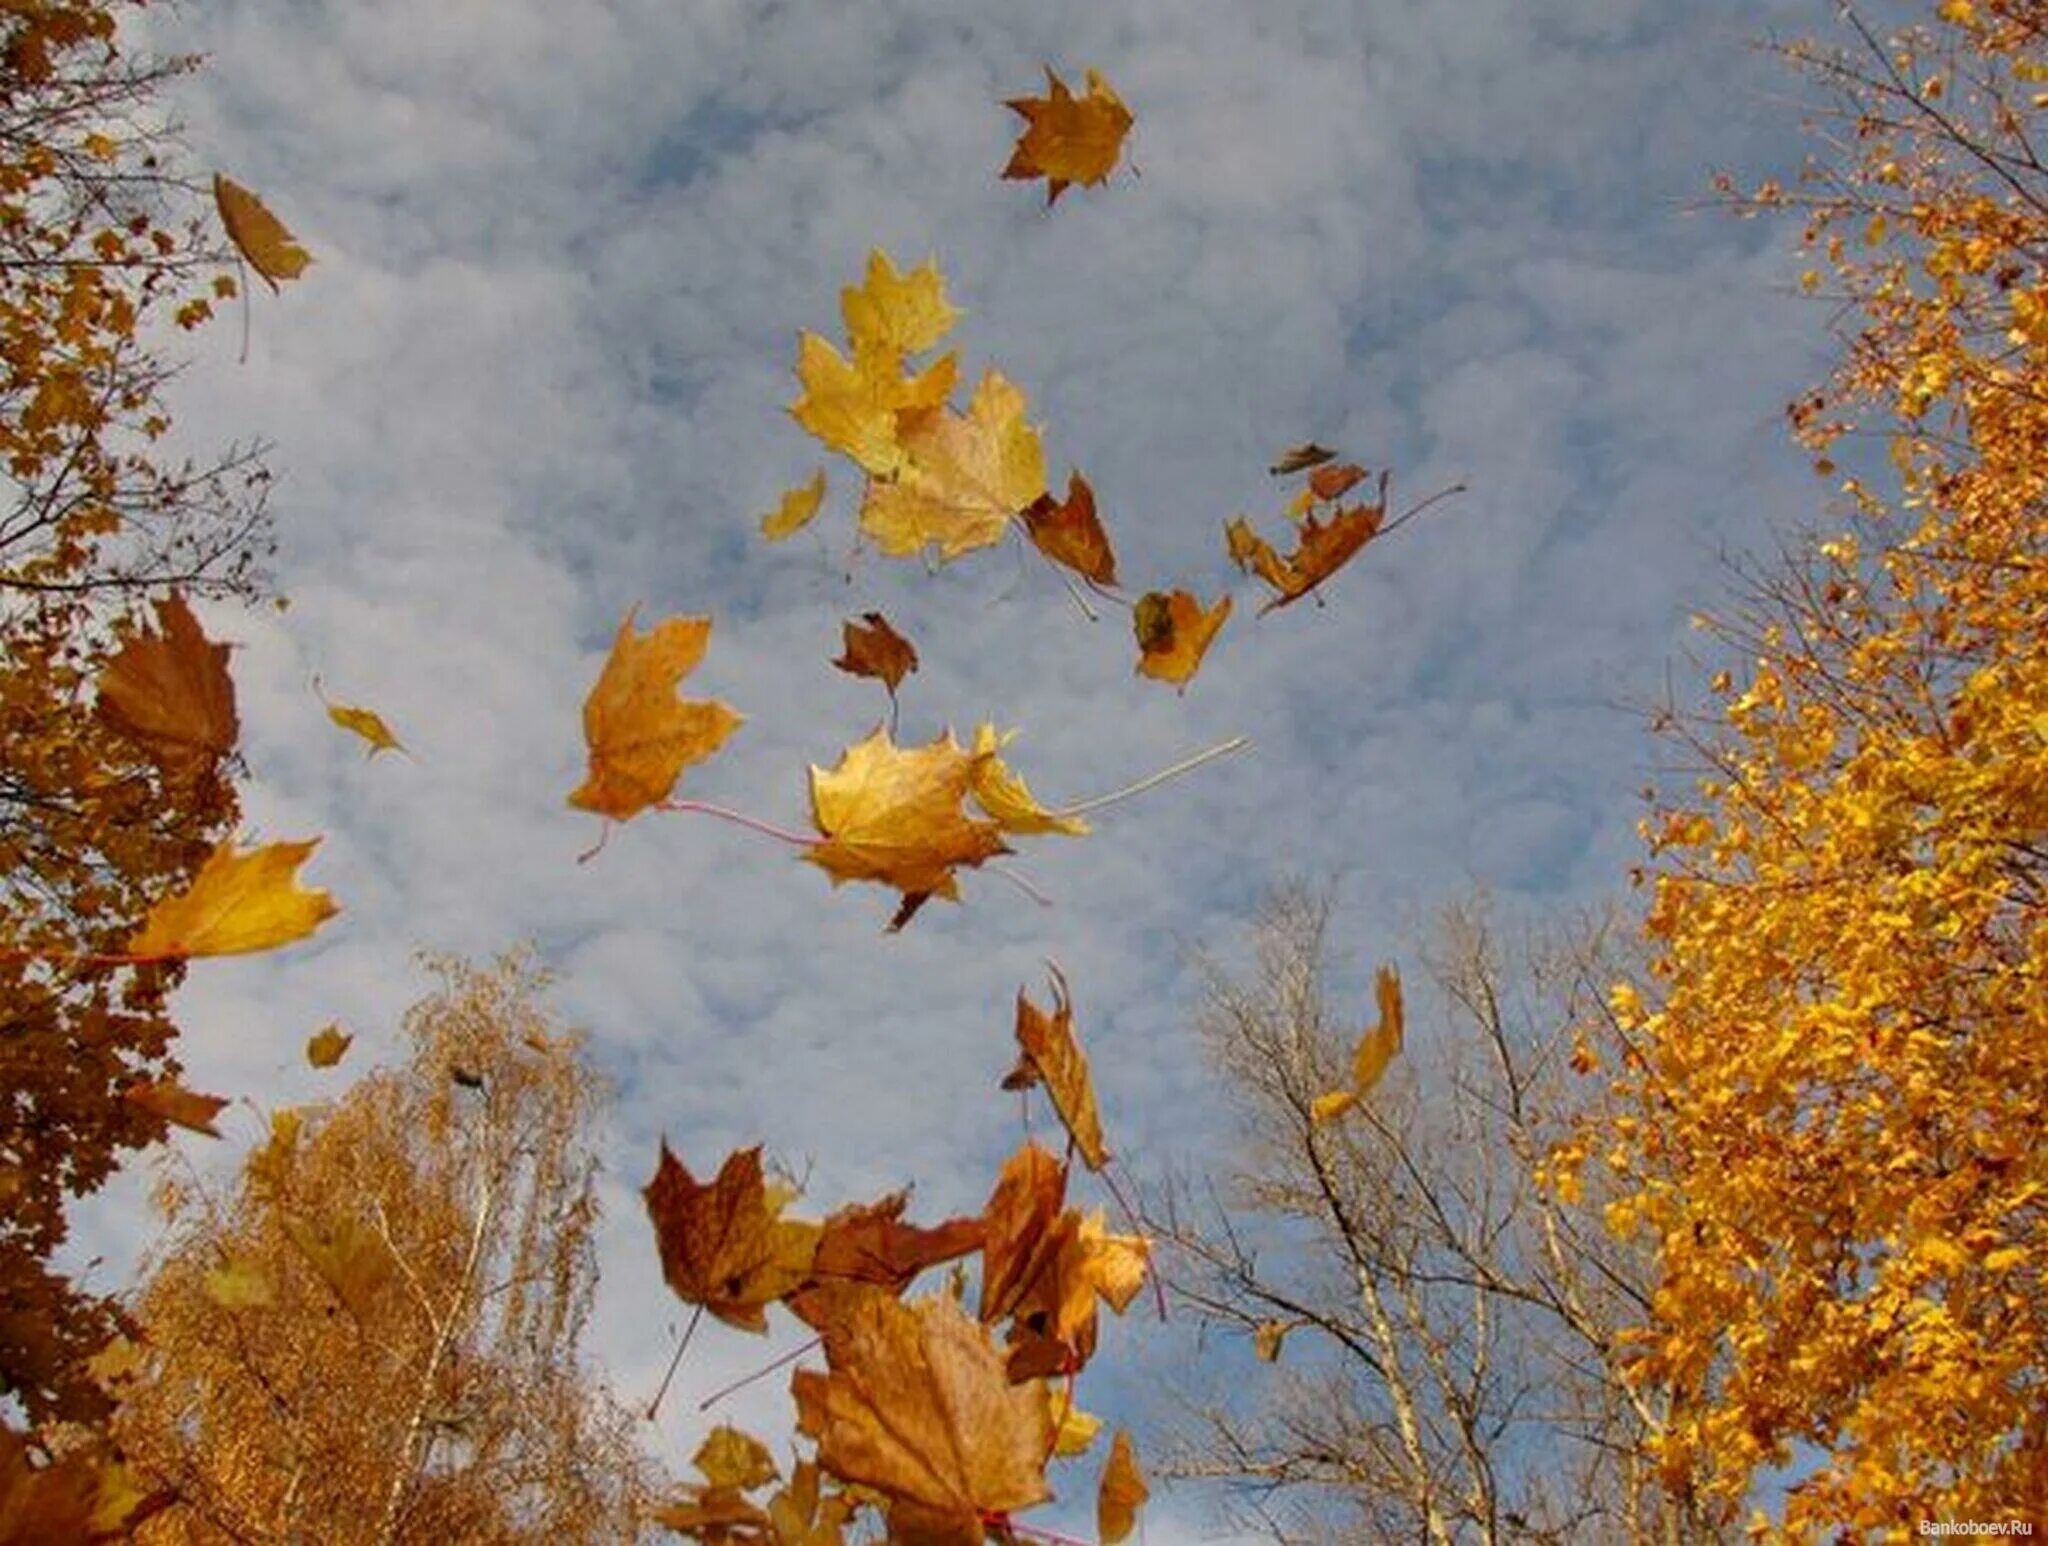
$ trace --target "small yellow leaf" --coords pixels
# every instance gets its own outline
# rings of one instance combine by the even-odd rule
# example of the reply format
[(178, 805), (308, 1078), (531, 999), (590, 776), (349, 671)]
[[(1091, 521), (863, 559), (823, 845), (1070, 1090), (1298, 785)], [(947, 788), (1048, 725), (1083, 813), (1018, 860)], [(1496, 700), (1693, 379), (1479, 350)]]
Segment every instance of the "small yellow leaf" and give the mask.
[(304, 1052), (311, 1067), (324, 1069), (336, 1065), (346, 1053), (353, 1040), (352, 1036), (342, 1030), (338, 1023), (331, 1023), (310, 1038)]
[(164, 959), (269, 951), (307, 936), (339, 910), (325, 891), (299, 888), (295, 873), (321, 840), (317, 838), (298, 843), (280, 842), (239, 853), (230, 838), (217, 846), (185, 893), (159, 901), (128, 945), (126, 953), (137, 958)]
[(325, 698), (316, 676), (314, 683), (315, 693), (319, 695), (329, 717), (335, 725), (359, 737), (367, 743), (366, 759), (387, 750), (411, 755), (380, 716), (369, 708), (332, 702)]
[(710, 1433), (695, 1453), (693, 1463), (710, 1487), (736, 1489), (743, 1492), (762, 1487), (780, 1476), (779, 1470), (766, 1446), (758, 1439), (730, 1425), (720, 1425)]
[(1110, 1457), (1102, 1473), (1098, 1493), (1098, 1534), (1104, 1546), (1114, 1546), (1128, 1537), (1134, 1527), (1137, 1513), (1149, 1498), (1149, 1489), (1138, 1466), (1129, 1431), (1120, 1428), (1115, 1434)]
[(310, 254), (255, 194), (216, 173), (213, 186), (218, 210), (229, 237), (241, 254), (274, 291), (279, 289), (278, 280), (296, 279), (312, 261)]
[(807, 526), (819, 511), (826, 488), (826, 474), (821, 468), (804, 484), (787, 491), (781, 496), (776, 510), (760, 519), (760, 530), (768, 541), (781, 541)]
[(1081, 1410), (1074, 1404), (1069, 1386), (1063, 1385), (1053, 1388), (1052, 1406), (1056, 1421), (1055, 1456), (1069, 1458), (1085, 1453), (1091, 1445), (1102, 1424), (1099, 1417)]

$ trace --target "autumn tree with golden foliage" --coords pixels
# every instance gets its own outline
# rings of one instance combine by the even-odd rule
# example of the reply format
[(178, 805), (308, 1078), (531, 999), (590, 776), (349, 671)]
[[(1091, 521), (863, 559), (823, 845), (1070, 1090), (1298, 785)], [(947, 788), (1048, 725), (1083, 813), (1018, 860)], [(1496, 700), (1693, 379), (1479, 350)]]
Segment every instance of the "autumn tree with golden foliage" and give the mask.
[(1568, 1067), (1584, 1005), (1600, 984), (1609, 944), (1597, 928), (1504, 949), (1481, 902), (1447, 911), (1424, 958), (1448, 1012), (1411, 1029), (1402, 975), (1382, 967), (1366, 1004), (1353, 1006), (1332, 994), (1329, 895), (1295, 883), (1276, 891), (1259, 912), (1251, 970), (1233, 973), (1211, 960), (1196, 1027), (1237, 1118), (1237, 1144), (1215, 1175), (1162, 1185), (1145, 1210), (1176, 1298), (1204, 1327), (1259, 1361), (1215, 1393), (1184, 1382), (1192, 1417), (1164, 1469), (1219, 1482), (1233, 1522), (1283, 1540), (1470, 1542), (1717, 1539), (1708, 1521), (1665, 1496), (1648, 1442), (1666, 1421), (1658, 1396), (1626, 1385), (1617, 1333), (1646, 1307), (1647, 1258), (1607, 1238), (1596, 1197), (1552, 1187), (1548, 1159), (1581, 1093)]
[(234, 449), (205, 466), (168, 463), (154, 449), (168, 422), (161, 395), (170, 367), (141, 341), (166, 312), (195, 325), (232, 285), (196, 190), (179, 181), (168, 136), (151, 130), (158, 90), (186, 61), (135, 59), (120, 48), (116, 19), (138, 6), (97, 0), (21, 0), (0, 12), (0, 477), (0, 885), (0, 1081), (11, 1094), (0, 1113), (0, 1384), (35, 1417), (84, 1414), (101, 1404), (80, 1363), (112, 1329), (107, 1304), (78, 1294), (45, 1264), (65, 1235), (65, 1199), (97, 1189), (124, 1153), (162, 1136), (164, 1119), (122, 1092), (175, 1073), (165, 996), (180, 968), (86, 960), (118, 952), (150, 904), (186, 883), (237, 816), (227, 769), (237, 733), (224, 670), (197, 715), (181, 727), (157, 718), (167, 692), (209, 678), (205, 641), (177, 593), (254, 597), (265, 552), (264, 475), (252, 452)]
[(145, 1544), (307, 1539), (338, 1542), (633, 1540), (656, 1480), (635, 1445), (630, 1416), (592, 1383), (577, 1351), (596, 1285), (593, 1124), (602, 1094), (576, 1036), (562, 1031), (541, 1002), (544, 975), (515, 955), (486, 969), (441, 962), (441, 989), (408, 1014), (409, 1060), (360, 1080), (334, 1107), (280, 1110), (230, 1200), (217, 1206), (195, 1186), (169, 1186), (172, 1241), (137, 1300), (139, 1362), (118, 1384), (113, 1434), (139, 1478), (176, 1498), (137, 1535)]
[[(1632, 1379), (1672, 1407), (1659, 1455), (1668, 1484), (1737, 1519), (1766, 1468), (1793, 1466), (1785, 1531), (1906, 1534), (1923, 1520), (2010, 1519), (2048, 1500), (2048, 1145), (2048, 551), (2048, 166), (2038, 156), (2048, 99), (2048, 5), (2039, 0), (1942, 0), (1922, 27), (1881, 39), (1849, 12), (1847, 46), (1790, 52), (1834, 97), (1828, 151), (1793, 190), (1765, 185), (1751, 205), (1797, 211), (1814, 263), (1807, 287), (1840, 297), (1844, 351), (1830, 382), (1793, 407), (1795, 429), (1844, 496), (1840, 527), (1750, 577), (1738, 605), (1709, 625), (1741, 660), (1713, 679), (1714, 711), (1670, 723), (1702, 771), (1692, 796), (1663, 806), (1644, 827), (1652, 847), (1649, 972), (1615, 988), (1611, 1006), (1632, 1050), (1612, 1072), (1623, 1109), (1586, 1135), (1574, 1156), (1618, 1178), (1612, 1225), (1656, 1255), (1656, 1291), (1634, 1334)], [(1889, 445), (1890, 472), (1836, 467), (1855, 433)]]

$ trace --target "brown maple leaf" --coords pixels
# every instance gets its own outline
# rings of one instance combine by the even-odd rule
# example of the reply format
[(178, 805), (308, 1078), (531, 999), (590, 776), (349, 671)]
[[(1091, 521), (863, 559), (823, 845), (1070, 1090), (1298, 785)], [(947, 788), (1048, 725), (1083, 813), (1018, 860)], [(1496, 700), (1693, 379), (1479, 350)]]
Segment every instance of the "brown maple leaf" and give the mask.
[(1071, 472), (1065, 502), (1056, 501), (1047, 490), (1020, 514), (1028, 537), (1049, 560), (1067, 567), (1094, 586), (1116, 587), (1115, 556), (1098, 517), (1093, 490), (1078, 471)]
[(1003, 1079), (1002, 1088), (1015, 1091), (1041, 1083), (1088, 1169), (1099, 1172), (1109, 1159), (1088, 1064), (1073, 1028), (1071, 1006), (1065, 980), (1056, 967), (1051, 969), (1055, 1008), (1050, 1016), (1033, 1004), (1021, 988), (1018, 993), (1015, 1035), (1021, 1050), (1018, 1063)]
[(985, 1230), (979, 1318), (989, 1324), (1009, 1316), (1044, 1273), (1051, 1269), (1063, 1242), (1058, 1230), (1064, 1203), (1067, 1169), (1057, 1158), (1034, 1142), (1025, 1142), (1005, 1164), (982, 1215)]
[(881, 612), (865, 612), (859, 622), (848, 620), (843, 625), (844, 652), (830, 663), (848, 674), (882, 681), (892, 700), (903, 678), (918, 669), (918, 655), (912, 643), (895, 629)]
[(818, 1224), (781, 1218), (787, 1198), (770, 1190), (763, 1176), (759, 1146), (729, 1154), (712, 1182), (701, 1185), (662, 1142), (656, 1174), (642, 1193), (656, 1234), (665, 1280), (683, 1302), (701, 1306), (728, 1324), (753, 1332), (766, 1332), (765, 1306), (790, 1294), (808, 1275), (821, 1234)]
[(1213, 609), (1205, 610), (1193, 594), (1182, 589), (1169, 593), (1151, 592), (1140, 599), (1133, 611), (1133, 625), (1140, 652), (1136, 673), (1178, 685), (1183, 691), (1199, 667), (1213, 639), (1231, 613), (1232, 598), (1223, 595)]
[(925, 747), (897, 748), (885, 729), (878, 727), (870, 737), (848, 749), (835, 769), (811, 768), (813, 823), (822, 835), (803, 855), (828, 873), (835, 886), (850, 881), (870, 881), (894, 886), (905, 898), (890, 928), (899, 928), (933, 895), (957, 901), (956, 867), (980, 865), (987, 859), (1010, 851), (996, 822), (970, 818), (962, 808), (972, 781), (973, 759), (948, 730)]
[(801, 1430), (816, 1437), (819, 1467), (845, 1484), (873, 1489), (889, 1501), (889, 1539), (900, 1542), (979, 1544), (988, 1524), (1051, 1497), (1043, 1471), (1057, 1431), (1044, 1385), (1012, 1386), (986, 1331), (944, 1294), (904, 1303), (877, 1294), (824, 1333), (827, 1373), (800, 1369), (792, 1380)]
[(96, 711), (101, 721), (137, 743), (173, 778), (189, 781), (210, 772), (234, 747), (240, 731), (233, 684), (227, 665), (229, 646), (209, 641), (182, 596), (175, 593), (155, 604), (160, 632), (128, 632), (98, 677)]
[(1355, 463), (1342, 464), (1319, 466), (1312, 471), (1307, 482), (1307, 489), (1317, 500), (1334, 501), (1366, 477), (1366, 469)]
[(711, 756), (744, 719), (723, 702), (685, 700), (676, 696), (679, 680), (702, 660), (711, 630), (710, 618), (679, 616), (660, 621), (643, 636), (634, 629), (637, 606), (625, 614), (605, 664), (583, 707), (583, 726), (589, 757), (587, 780), (567, 798), (569, 804), (621, 822), (668, 798), (684, 767)]
[(227, 1099), (188, 1090), (171, 1080), (133, 1082), (122, 1090), (123, 1099), (133, 1105), (178, 1126), (212, 1138), (222, 1136), (214, 1124), (219, 1113), (231, 1103)]
[(1228, 554), (1239, 567), (1265, 581), (1277, 594), (1261, 608), (1261, 614), (1290, 604), (1313, 591), (1378, 533), (1385, 514), (1383, 477), (1379, 503), (1337, 508), (1326, 521), (1310, 513), (1298, 528), (1296, 551), (1283, 557), (1240, 516), (1225, 525)]
[(1006, 179), (1028, 179), (1043, 176), (1048, 180), (1047, 205), (1053, 204), (1069, 184), (1096, 185), (1104, 182), (1120, 156), (1123, 141), (1133, 122), (1132, 114), (1104, 78), (1092, 68), (1086, 72), (1087, 95), (1076, 98), (1057, 74), (1047, 67), (1048, 94), (1044, 97), (1011, 99), (1005, 104), (1027, 123), (1001, 176)]

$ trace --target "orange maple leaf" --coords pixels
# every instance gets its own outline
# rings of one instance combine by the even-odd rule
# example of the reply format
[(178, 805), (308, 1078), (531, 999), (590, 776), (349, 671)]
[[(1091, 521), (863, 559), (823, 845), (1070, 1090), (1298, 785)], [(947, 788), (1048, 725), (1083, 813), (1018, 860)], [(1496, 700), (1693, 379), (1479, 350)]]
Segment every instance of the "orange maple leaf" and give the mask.
[(634, 631), (637, 606), (626, 613), (602, 672), (584, 704), (583, 727), (589, 754), (589, 773), (584, 783), (567, 798), (569, 804), (621, 822), (668, 798), (684, 767), (711, 756), (744, 719), (723, 702), (682, 700), (676, 686), (703, 658), (712, 625), (708, 617), (673, 616), (658, 623), (643, 636)]
[(1007, 179), (1048, 178), (1047, 203), (1052, 204), (1069, 184), (1096, 185), (1104, 182), (1120, 156), (1123, 141), (1133, 122), (1132, 114), (1104, 78), (1092, 68), (1086, 72), (1087, 95), (1076, 98), (1057, 74), (1047, 67), (1048, 96), (1011, 99), (1005, 105), (1025, 119), (1026, 127), (1001, 175)]
[(818, 1224), (780, 1217), (788, 1198), (765, 1184), (758, 1146), (730, 1154), (711, 1183), (699, 1184), (663, 1141), (656, 1173), (642, 1193), (656, 1234), (665, 1280), (683, 1302), (700, 1306), (732, 1326), (755, 1332), (766, 1332), (765, 1306), (796, 1290), (810, 1272), (821, 1234)]
[(925, 1269), (981, 1249), (986, 1230), (982, 1218), (955, 1218), (933, 1227), (916, 1226), (901, 1219), (910, 1194), (900, 1190), (872, 1204), (852, 1205), (832, 1213), (824, 1223), (806, 1284), (787, 1299), (791, 1310), (810, 1325), (821, 1328), (842, 1317), (853, 1297), (839, 1291), (852, 1286), (857, 1292), (878, 1290), (897, 1296)]
[(1063, 1243), (1058, 1231), (1064, 1203), (1067, 1168), (1060, 1160), (1034, 1142), (1027, 1142), (1006, 1162), (982, 1215), (985, 1229), (979, 1319), (990, 1324), (1009, 1315), (1054, 1262)]
[(1223, 595), (1213, 609), (1205, 610), (1193, 594), (1182, 589), (1170, 593), (1152, 592), (1141, 598), (1133, 611), (1133, 625), (1140, 652), (1136, 673), (1178, 685), (1183, 691), (1200, 666), (1210, 644), (1231, 613), (1232, 598)]
[(905, 898), (889, 928), (899, 929), (931, 895), (957, 900), (956, 867), (978, 866), (987, 859), (1010, 851), (996, 822), (970, 818), (962, 808), (973, 774), (973, 759), (948, 730), (924, 748), (897, 748), (885, 729), (878, 727), (870, 737), (846, 750), (835, 770), (811, 767), (813, 822), (822, 837), (803, 856), (827, 872), (835, 886), (850, 881), (871, 881), (894, 886)]
[(1225, 525), (1228, 554), (1239, 567), (1265, 581), (1277, 594), (1261, 608), (1261, 614), (1288, 605), (1309, 593), (1344, 564), (1378, 533), (1385, 514), (1384, 485), (1380, 503), (1337, 508), (1325, 521), (1310, 513), (1298, 528), (1296, 550), (1283, 557), (1240, 516)]
[(1104, 1467), (1098, 1486), (1098, 1535), (1102, 1546), (1114, 1546), (1127, 1538), (1134, 1526), (1137, 1513), (1149, 1498), (1149, 1489), (1138, 1467), (1134, 1447), (1128, 1431), (1119, 1427), (1114, 1437), (1110, 1456)]
[(1044, 1385), (1011, 1386), (986, 1330), (943, 1294), (906, 1303), (876, 1294), (823, 1334), (828, 1372), (799, 1370), (792, 1380), (801, 1431), (816, 1437), (819, 1466), (844, 1483), (870, 1488), (889, 1500), (889, 1539), (901, 1542), (977, 1544), (985, 1539), (985, 1524), (1051, 1497), (1043, 1471), (1056, 1437), (1051, 1403)]
[(139, 958), (164, 959), (260, 952), (304, 938), (339, 910), (325, 891), (297, 887), (296, 871), (318, 845), (320, 838), (278, 843), (238, 852), (232, 839), (223, 840), (209, 856), (185, 892), (157, 902), (127, 945), (127, 954)]
[(308, 252), (257, 195), (216, 173), (213, 186), (218, 211), (230, 239), (250, 265), (276, 293), (280, 280), (296, 279), (313, 260)]
[(1055, 501), (1049, 491), (1041, 494), (1020, 516), (1030, 539), (1048, 559), (1069, 568), (1093, 585), (1114, 587), (1117, 583), (1114, 554), (1098, 517), (1092, 488), (1079, 472), (1071, 472), (1065, 502)]
[(1150, 1241), (1140, 1236), (1108, 1235), (1100, 1209), (1086, 1217), (1070, 1209), (1052, 1224), (1031, 1261), (1036, 1273), (1014, 1306), (1005, 1368), (1013, 1382), (1049, 1375), (1072, 1375), (1091, 1359), (1097, 1340), (1097, 1300), (1108, 1303), (1121, 1315), (1143, 1286), (1149, 1266)]
[(1319, 466), (1311, 472), (1306, 485), (1309, 492), (1318, 500), (1333, 501), (1366, 477), (1366, 469), (1355, 463), (1342, 464)]
[(233, 683), (226, 665), (230, 646), (209, 641), (182, 596), (174, 593), (156, 604), (160, 633), (129, 633), (100, 673), (96, 711), (102, 721), (141, 745), (154, 761), (174, 777), (188, 779), (211, 770), (234, 746), (240, 732)]
[(1053, 1105), (1088, 1169), (1099, 1172), (1109, 1158), (1101, 1127), (1097, 1102), (1086, 1057), (1073, 1030), (1071, 1005), (1064, 977), (1053, 967), (1054, 1012), (1049, 1016), (1032, 1003), (1021, 988), (1018, 993), (1015, 1035), (1021, 1050), (1018, 1063), (1003, 1079), (1002, 1088), (1018, 1091), (1043, 1082)]

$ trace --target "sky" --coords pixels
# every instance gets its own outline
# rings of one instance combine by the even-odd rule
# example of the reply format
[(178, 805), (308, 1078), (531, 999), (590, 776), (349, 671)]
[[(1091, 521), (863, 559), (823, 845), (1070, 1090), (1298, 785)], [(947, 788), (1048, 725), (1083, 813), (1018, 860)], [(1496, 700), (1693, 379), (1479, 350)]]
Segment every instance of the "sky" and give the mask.
[[(1547, 911), (1624, 892), (1644, 785), (1667, 759), (1636, 713), (1700, 645), (1687, 616), (1721, 597), (1719, 560), (1819, 512), (1824, 491), (1783, 433), (1782, 405), (1825, 368), (1825, 311), (1795, 295), (1795, 230), (1708, 208), (1710, 174), (1796, 171), (1799, 87), (1754, 41), (1829, 32), (1827, 0), (1053, 3), (544, 0), (215, 0), (154, 15), (155, 46), (209, 56), (172, 97), (195, 161), (260, 191), (317, 257), (304, 279), (227, 322), (174, 345), (189, 364), (174, 401), (186, 444), (270, 440), (284, 612), (208, 614), (236, 651), (252, 836), (325, 838), (308, 875), (345, 909), (314, 941), (271, 957), (197, 964), (178, 1000), (188, 1084), (241, 1097), (224, 1144), (176, 1139), (191, 1163), (224, 1174), (268, 1107), (337, 1093), (300, 1055), (306, 1034), (337, 1018), (359, 1036), (345, 1072), (396, 1058), (421, 948), (485, 956), (532, 939), (619, 1094), (605, 1133), (603, 1280), (589, 1351), (626, 1401), (646, 1400), (685, 1313), (664, 1288), (638, 1196), (663, 1135), (699, 1173), (752, 1142), (809, 1174), (812, 1212), (914, 1183), (923, 1214), (977, 1208), (1020, 1131), (1006, 1071), (1014, 996), (1057, 960), (1071, 985), (1113, 1147), (1132, 1176), (1228, 1161), (1216, 1089), (1190, 1033), (1196, 947), (1232, 952), (1266, 888), (1293, 873), (1332, 880), (1361, 1013), (1372, 963), (1410, 954), (1431, 913), (1482, 884), (1508, 909)], [(583, 773), (579, 711), (623, 612), (715, 619), (691, 692), (729, 701), (748, 722), (681, 792), (802, 827), (808, 764), (831, 764), (887, 710), (877, 687), (831, 670), (842, 618), (883, 609), (924, 657), (902, 692), (902, 739), (1016, 726), (1010, 761), (1050, 805), (1099, 794), (1235, 735), (1253, 747), (1101, 814), (1087, 839), (1027, 839), (1012, 866), (1051, 906), (986, 873), (887, 937), (893, 892), (830, 885), (781, 844), (701, 816), (644, 815), (581, 866), (598, 824), (563, 803)], [(1027, 392), (1055, 486), (1085, 471), (1133, 587), (1232, 588), (1238, 609), (1187, 693), (1136, 676), (1125, 614), (1085, 619), (1044, 564), (1006, 545), (939, 570), (850, 553), (857, 482), (788, 418), (798, 330), (839, 334), (838, 297), (875, 247), (947, 275), (966, 379), (994, 365)], [(1257, 592), (1224, 563), (1225, 519), (1282, 525), (1273, 456), (1311, 437), (1392, 476), (1396, 507), (1456, 482), (1469, 490), (1365, 553), (1309, 603), (1256, 619)], [(1107, 75), (1137, 120), (1116, 175), (1047, 209), (1040, 185), (998, 179), (1019, 125), (1003, 99), (1040, 92), (1046, 67)], [(701, 1417), (694, 1398), (795, 1343), (701, 1334), (648, 1442), (678, 1469), (718, 1417), (776, 1433), (788, 1406), (779, 1377)], [(1187, 1328), (1110, 1326), (1106, 1416), (1159, 1432)], [(76, 1256), (115, 1286), (150, 1239), (146, 1163), (82, 1212)], [(308, 687), (316, 672), (334, 698), (376, 707), (416, 754), (365, 763)], [(829, 464), (827, 506), (811, 533), (771, 548), (755, 528), (781, 491)], [(1154, 1546), (1207, 1538), (1213, 1497), (1161, 1488), (1148, 1516)], [(1072, 1507), (1044, 1519), (1086, 1525), (1093, 1466), (1061, 1484)]]

